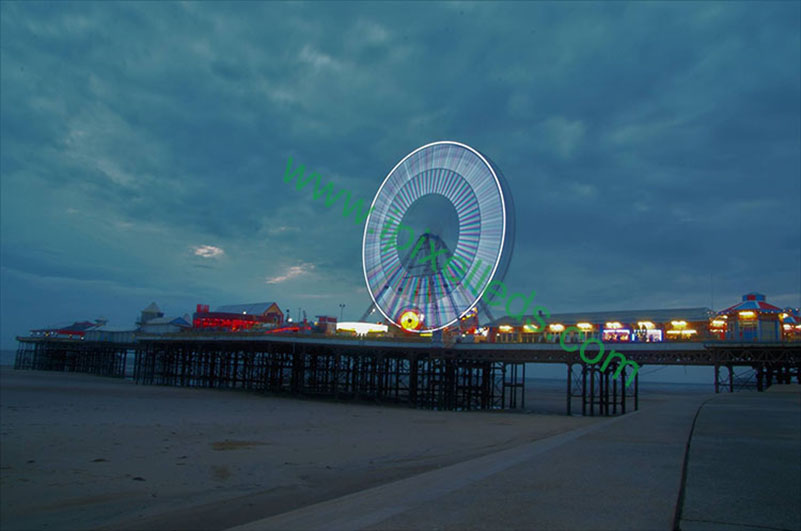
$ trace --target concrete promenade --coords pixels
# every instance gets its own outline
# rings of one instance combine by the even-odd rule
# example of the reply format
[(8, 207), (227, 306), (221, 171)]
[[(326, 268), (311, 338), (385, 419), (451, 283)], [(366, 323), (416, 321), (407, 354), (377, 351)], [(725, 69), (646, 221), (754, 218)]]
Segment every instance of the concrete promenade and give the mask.
[(693, 419), (703, 397), (677, 398), (654, 407), (646, 413), (639, 412), (486, 456), (241, 526), (238, 531), (264, 529), (599, 529), (672, 529), (680, 485), (684, 455)]
[(782, 392), (781, 388), (791, 386), (776, 386), (764, 394), (743, 393), (721, 396), (707, 403), (699, 413), (690, 448), (684, 501), (680, 526), (682, 530), (715, 531), (767, 530), (801, 530), (801, 392)]
[(272, 529), (594, 529), (671, 530), (676, 524), (685, 454), (693, 422), (701, 406), (688, 464), (681, 529), (799, 529), (799, 449), (800, 395), (740, 393), (742, 394), (677, 398), (650, 409), (583, 428), (240, 526), (237, 531)]

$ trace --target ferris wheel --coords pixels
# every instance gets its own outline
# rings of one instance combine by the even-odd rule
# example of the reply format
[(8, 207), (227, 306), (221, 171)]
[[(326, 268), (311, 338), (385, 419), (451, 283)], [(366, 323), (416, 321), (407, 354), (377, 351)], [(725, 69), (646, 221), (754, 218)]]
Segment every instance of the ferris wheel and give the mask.
[(409, 331), (432, 332), (449, 326), (481, 305), (481, 300), (491, 281), (502, 279), (510, 260), (514, 241), (514, 212), (507, 185), (499, 169), (486, 157), (472, 147), (453, 141), (440, 141), (425, 145), (408, 154), (387, 175), (374, 198), (364, 231), (362, 253), (363, 270), (367, 288), (374, 305), (388, 321)]

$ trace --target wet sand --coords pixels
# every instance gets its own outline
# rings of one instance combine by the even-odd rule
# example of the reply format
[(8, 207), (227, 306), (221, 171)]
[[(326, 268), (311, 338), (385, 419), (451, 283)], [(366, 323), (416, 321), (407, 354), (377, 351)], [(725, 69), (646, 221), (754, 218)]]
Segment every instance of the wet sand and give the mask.
[(0, 529), (222, 529), (264, 518), (594, 424), (607, 419), (496, 412), (442, 412), (266, 396), (240, 392), (143, 386), (124, 381), (78, 374), (16, 371), (0, 367)]

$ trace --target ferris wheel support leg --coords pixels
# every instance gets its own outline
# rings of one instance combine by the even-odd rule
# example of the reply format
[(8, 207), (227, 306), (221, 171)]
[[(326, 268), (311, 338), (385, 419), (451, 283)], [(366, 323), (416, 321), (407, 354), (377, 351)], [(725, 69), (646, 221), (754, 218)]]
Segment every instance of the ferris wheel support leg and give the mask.
[(366, 320), (375, 309), (377, 309), (375, 303), (370, 303), (363, 314), (362, 315), (360, 319), (360, 322), (366, 322)]
[(490, 322), (495, 321), (495, 319), (487, 304), (486, 304), (483, 299), (484, 298), (480, 299), (478, 304), (480, 311), (481, 311), (486, 315)]

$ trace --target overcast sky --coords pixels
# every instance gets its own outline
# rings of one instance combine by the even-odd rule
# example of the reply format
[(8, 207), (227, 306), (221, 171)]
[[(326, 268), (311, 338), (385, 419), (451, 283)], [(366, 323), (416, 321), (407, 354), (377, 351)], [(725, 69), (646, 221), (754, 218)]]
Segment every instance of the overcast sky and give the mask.
[(763, 291), (774, 304), (799, 306), (801, 289), (801, 3), (710, 3), (308, 4), (156, 3), (52, 4), (0, 3), (2, 241), (2, 348), (14, 348), (13, 337), (33, 327), (105, 316), (118, 326), (132, 324), (139, 310), (154, 300), (171, 316), (193, 311), (196, 303), (220, 304), (274, 300), (292, 312), (338, 315), (343, 302), (346, 318), (358, 318), (368, 304), (360, 262), (361, 230), (341, 215), (281, 181), (289, 156), (369, 201), (386, 175), (403, 156), (420, 145), (445, 138), (468, 143), (494, 160), (509, 180), (517, 208), (517, 240), (506, 281), (510, 291), (537, 291), (537, 301), (554, 312), (565, 311), (732, 305), (747, 291)]

